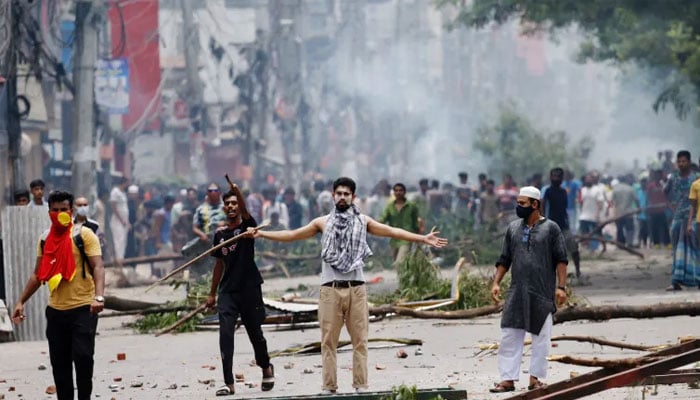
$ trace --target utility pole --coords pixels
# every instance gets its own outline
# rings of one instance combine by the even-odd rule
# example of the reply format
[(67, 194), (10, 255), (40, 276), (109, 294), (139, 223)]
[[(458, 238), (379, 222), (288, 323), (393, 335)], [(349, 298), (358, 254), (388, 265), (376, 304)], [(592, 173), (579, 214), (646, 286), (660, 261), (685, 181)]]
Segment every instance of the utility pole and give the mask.
[[(199, 61), (200, 47), (198, 29), (193, 20), (194, 12), (192, 4), (198, 4), (190, 0), (180, 0), (180, 4), (182, 12), (185, 63), (187, 80), (186, 100), (188, 105), (190, 121), (193, 121), (192, 128), (195, 134), (200, 132), (202, 140), (206, 134), (207, 115), (203, 100), (203, 86), (199, 77)], [(204, 157), (191, 157), (192, 180), (196, 182), (205, 180), (207, 178), (205, 168)], [(199, 150), (199, 146), (196, 144), (190, 149), (191, 155)]]
[(73, 71), (73, 79), (75, 87), (74, 108), (74, 125), (72, 149), (73, 156), (72, 171), (72, 189), (74, 194), (89, 196), (96, 192), (96, 165), (98, 152), (95, 143), (94, 82), (98, 45), (98, 25), (97, 20), (102, 9), (102, 1), (78, 1), (76, 9), (75, 42), (75, 59)]
[(302, 176), (301, 165), (301, 152), (298, 135), (299, 125), (294, 123), (297, 119), (297, 111), (301, 101), (302, 85), (301, 60), (301, 44), (299, 40), (299, 25), (301, 13), (301, 0), (290, 0), (283, 2), (276, 2), (272, 1), (269, 3), (272, 35), (271, 42), (273, 51), (277, 53), (278, 66), (277, 71), (277, 87), (284, 105), (283, 113), (294, 113), (294, 115), (282, 115), (278, 127), (281, 138), (285, 165), (284, 170), (284, 178), (286, 183), (301, 181)]
[[(21, 130), (19, 118), (19, 110), (17, 100), (17, 48), (20, 35), (20, 28), (19, 19), (23, 10), (20, 4), (5, 1), (0, 8), (0, 19), (2, 23), (0, 29), (0, 38), (4, 43), (0, 43), (0, 60), (2, 67), (0, 74), (4, 76), (5, 81), (2, 85), (3, 99), (1, 103), (4, 109), (0, 114), (4, 116), (4, 121), (0, 126), (0, 130), (4, 129), (0, 143), (2, 156), (6, 157), (0, 167), (4, 169), (8, 167), (12, 170), (9, 190), (11, 194), (18, 188), (25, 186), (21, 151)], [(4, 189), (6, 180), (1, 182)], [(7, 178), (3, 172), (3, 179)]]
[(11, 4), (8, 0), (0, 2), (0, 210), (4, 209), (5, 192), (7, 179), (8, 153), (9, 140), (8, 129), (8, 112), (7, 79), (9, 75), (13, 47), (11, 27), (12, 27)]

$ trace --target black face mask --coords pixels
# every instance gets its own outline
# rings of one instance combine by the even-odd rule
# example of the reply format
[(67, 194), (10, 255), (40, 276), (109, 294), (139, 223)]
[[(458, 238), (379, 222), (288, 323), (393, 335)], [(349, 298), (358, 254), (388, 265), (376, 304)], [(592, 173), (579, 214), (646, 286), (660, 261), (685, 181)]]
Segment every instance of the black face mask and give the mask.
[(525, 207), (518, 205), (516, 207), (516, 215), (521, 218), (525, 220), (527, 220), (534, 211), (534, 207)]
[(562, 181), (560, 180), (551, 180), (551, 186), (556, 187), (560, 187), (562, 183)]

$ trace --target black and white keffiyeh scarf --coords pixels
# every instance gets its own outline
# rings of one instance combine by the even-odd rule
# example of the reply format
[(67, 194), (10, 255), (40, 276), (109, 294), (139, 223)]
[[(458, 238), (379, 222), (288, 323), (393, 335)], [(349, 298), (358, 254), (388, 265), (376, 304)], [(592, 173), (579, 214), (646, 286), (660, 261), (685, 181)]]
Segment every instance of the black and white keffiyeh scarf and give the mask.
[(346, 210), (340, 213), (337, 209), (333, 208), (327, 220), (322, 239), (322, 249), (321, 256), (323, 261), (341, 273), (347, 273), (364, 266), (364, 260), (373, 254), (367, 243), (367, 231), (366, 224), (362, 218), (359, 209), (354, 204)]

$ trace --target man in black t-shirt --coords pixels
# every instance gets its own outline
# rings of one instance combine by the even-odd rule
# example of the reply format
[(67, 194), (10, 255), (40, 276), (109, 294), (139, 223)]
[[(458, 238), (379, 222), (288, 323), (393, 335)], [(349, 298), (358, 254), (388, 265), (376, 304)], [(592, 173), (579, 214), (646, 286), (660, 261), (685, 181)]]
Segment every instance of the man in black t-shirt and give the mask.
[[(261, 327), (266, 316), (262, 296), (261, 285), (263, 281), (254, 259), (254, 238), (244, 237), (213, 252), (212, 256), (216, 258), (213, 274), (211, 290), (207, 302), (208, 307), (213, 307), (217, 302), (217, 290), (218, 288), (219, 341), (225, 385), (216, 390), (216, 396), (235, 394), (232, 361), (234, 349), (234, 333), (237, 320), (240, 315), (254, 350), (256, 362), (263, 372), (262, 391), (270, 391), (274, 385), (274, 367), (270, 362), (266, 342)], [(213, 242), (215, 246), (258, 225), (247, 211), (243, 197), (239, 189), (236, 187), (224, 195), (223, 211), (226, 216), (226, 224), (215, 232)]]
[(563, 181), (564, 171), (560, 168), (555, 168), (550, 171), (550, 186), (545, 187), (542, 205), (545, 216), (558, 224), (565, 238), (567, 249), (575, 265), (576, 276), (580, 279), (580, 256), (577, 243), (570, 230), (567, 210), (568, 204), (568, 193), (561, 185)]

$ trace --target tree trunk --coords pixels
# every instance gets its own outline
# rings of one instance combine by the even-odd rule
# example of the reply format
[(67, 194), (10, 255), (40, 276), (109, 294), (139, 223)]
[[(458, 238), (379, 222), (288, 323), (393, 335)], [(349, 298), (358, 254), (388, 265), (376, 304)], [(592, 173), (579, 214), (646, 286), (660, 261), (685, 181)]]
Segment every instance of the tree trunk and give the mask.
[(104, 308), (117, 311), (133, 311), (137, 310), (141, 311), (149, 308), (162, 306), (162, 304), (156, 303), (145, 302), (134, 300), (124, 299), (113, 296), (105, 296), (105, 304)]
[(603, 321), (616, 318), (654, 318), (686, 315), (687, 316), (695, 316), (700, 314), (700, 301), (694, 302), (672, 303), (664, 303), (640, 306), (628, 306), (620, 305), (604, 306), (582, 307), (571, 307), (560, 310), (553, 315), (553, 319), (555, 324), (576, 320), (582, 320)]
[(370, 315), (383, 315), (391, 313), (399, 315), (423, 319), (469, 319), (492, 314), (500, 312), (502, 309), (502, 305), (491, 305), (464, 310), (448, 311), (420, 311), (404, 307), (399, 307), (391, 305), (386, 305), (370, 308)]

